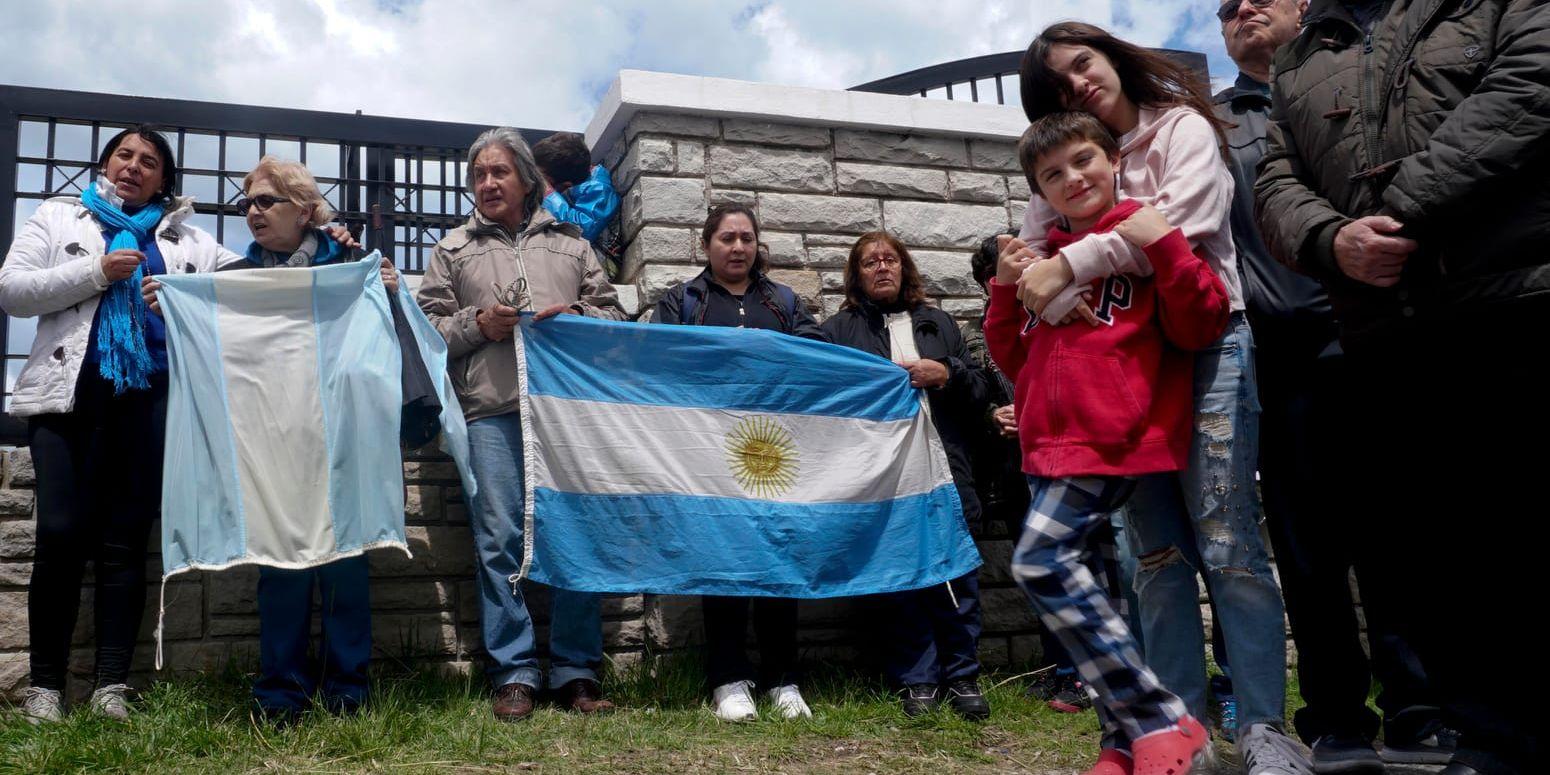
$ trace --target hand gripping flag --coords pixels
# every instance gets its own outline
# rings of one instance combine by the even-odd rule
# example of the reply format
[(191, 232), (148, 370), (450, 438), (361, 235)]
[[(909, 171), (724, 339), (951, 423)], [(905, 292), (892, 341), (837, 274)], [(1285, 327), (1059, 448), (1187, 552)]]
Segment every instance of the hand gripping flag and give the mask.
[[(401, 355), (376, 252), (358, 262), (314, 268), (288, 268), (162, 276), (158, 299), (166, 325), (170, 372), (162, 507), (163, 609), (166, 578), (190, 569), (217, 570), (243, 564), (306, 569), (379, 547), (395, 547), (407, 553), (399, 430), (401, 403)], [(447, 373), (445, 342), (400, 285), (399, 298), (429, 373), (438, 376), (443, 446), (458, 465), (466, 492), (474, 493), (464, 421)], [(159, 624), (157, 667), (161, 660)]]
[(582, 591), (821, 598), (906, 590), (947, 582), (980, 566), (939, 438), (921, 408), (921, 398), (899, 366), (861, 351), (761, 330), (619, 323), (562, 315), (537, 323), (524, 315), (518, 340), (526, 487), (525, 573), (544, 584)]

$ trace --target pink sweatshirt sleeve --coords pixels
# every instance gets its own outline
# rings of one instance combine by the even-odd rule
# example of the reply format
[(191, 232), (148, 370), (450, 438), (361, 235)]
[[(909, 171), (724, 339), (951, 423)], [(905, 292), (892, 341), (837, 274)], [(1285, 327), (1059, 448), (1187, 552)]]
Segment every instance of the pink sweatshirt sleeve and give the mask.
[[(1149, 202), (1173, 225), (1180, 229), (1192, 246), (1217, 233), (1226, 222), (1232, 195), (1232, 182), (1220, 153), (1216, 135), (1205, 118), (1192, 111), (1181, 111), (1171, 126), (1161, 127), (1149, 148), (1141, 158), (1127, 159), (1129, 163), (1162, 164), (1157, 176), (1158, 189)], [(1101, 277), (1130, 273), (1144, 254), (1115, 232), (1090, 235), (1062, 250), (1073, 270), (1075, 284), (1085, 284)]]

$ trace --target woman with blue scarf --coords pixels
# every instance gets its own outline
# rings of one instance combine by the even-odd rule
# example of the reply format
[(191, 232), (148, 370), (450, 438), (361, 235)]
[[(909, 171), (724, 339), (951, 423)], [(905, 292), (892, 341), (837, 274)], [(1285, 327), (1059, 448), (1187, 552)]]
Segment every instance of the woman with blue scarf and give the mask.
[(0, 308), (13, 317), (38, 317), (36, 337), (12, 395), (11, 414), (28, 418), (29, 444), (36, 473), (36, 538), (28, 604), (31, 679), (22, 710), (33, 723), (61, 720), (69, 655), (87, 561), (94, 569), (95, 686), (90, 709), (114, 719), (128, 718), (127, 679), (146, 598), (146, 548), (150, 527), (159, 514), (167, 395), (167, 357), (162, 319), (149, 313), (139, 291), (141, 277), (171, 272), (206, 272), (239, 257), (221, 247), (211, 235), (185, 222), (193, 212), (192, 198), (175, 197), (178, 169), (168, 140), (150, 127), (136, 126), (109, 139), (97, 163), (98, 178), (79, 196), (47, 199), (18, 231), (0, 271)]
[[(260, 567), (257, 600), (260, 623), (260, 674), (253, 688), (254, 701), (264, 716), (281, 724), (293, 722), (309, 707), (315, 693), (327, 709), (341, 714), (355, 711), (366, 701), (371, 643), (367, 557), (358, 554), (304, 570)], [(255, 239), (242, 259), (220, 269), (308, 268), (361, 259), (363, 251), (337, 243), (334, 235), (321, 229), (335, 214), (320, 192), (314, 176), (301, 164), (265, 156), (243, 181), (244, 197), (237, 203)], [(321, 603), (322, 634), (316, 661), (309, 658), (313, 586), (317, 586)], [(390, 296), (398, 291), (398, 275), (390, 264), (384, 263), (381, 276)], [(147, 279), (142, 289), (152, 307), (158, 283)]]

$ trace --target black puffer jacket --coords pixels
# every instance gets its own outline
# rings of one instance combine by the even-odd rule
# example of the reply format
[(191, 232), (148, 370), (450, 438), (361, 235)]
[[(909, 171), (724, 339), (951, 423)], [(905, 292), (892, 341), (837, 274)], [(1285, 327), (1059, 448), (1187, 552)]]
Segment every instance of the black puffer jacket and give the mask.
[[(1503, 305), (1550, 299), (1550, 253), (1544, 242), (1550, 231), (1550, 4), (1539, 0), (1392, 0), (1367, 31), (1340, 0), (1314, 0), (1299, 36), (1276, 53), (1268, 150), (1256, 187), (1257, 215), (1265, 241), (1278, 258), (1327, 283), (1347, 344), (1382, 341), (1420, 324), (1487, 317)], [(1395, 216), (1423, 247), (1409, 258), (1399, 285), (1382, 290), (1346, 278), (1335, 263), (1332, 246), (1335, 232), (1354, 218), (1381, 213)]]
[[(926, 391), (933, 420), (944, 447), (956, 488), (962, 502), (965, 518), (971, 529), (978, 529), (981, 507), (975, 491), (969, 448), (982, 422), (981, 412), (989, 394), (987, 374), (971, 357), (960, 329), (950, 316), (936, 307), (920, 304), (911, 311), (916, 347), (921, 357), (943, 363), (949, 370), (948, 384)], [(891, 349), (883, 311), (871, 303), (847, 307), (825, 321), (822, 328), (832, 342), (890, 359)]]

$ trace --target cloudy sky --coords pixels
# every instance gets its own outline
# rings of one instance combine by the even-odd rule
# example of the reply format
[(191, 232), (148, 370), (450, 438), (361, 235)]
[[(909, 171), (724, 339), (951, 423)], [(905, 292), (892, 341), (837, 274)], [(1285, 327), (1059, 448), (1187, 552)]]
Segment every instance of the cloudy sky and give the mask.
[(0, 83), (128, 94), (304, 108), (535, 128), (583, 129), (618, 69), (630, 68), (839, 89), (923, 66), (976, 55), (1023, 49), (1036, 31), (1055, 20), (1076, 19), (1096, 23), (1140, 44), (1206, 51), (1218, 83), (1235, 73), (1222, 48), (1212, 0), (755, 0), (751, 2), (698, 0), (265, 0), (0, 0), (5, 9), (8, 49), (0, 60)]

